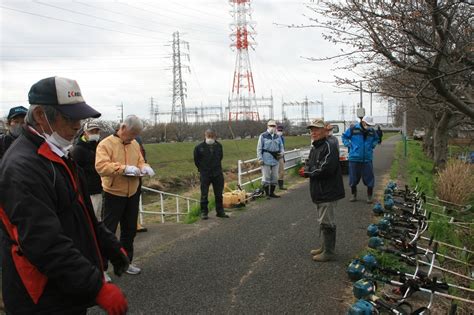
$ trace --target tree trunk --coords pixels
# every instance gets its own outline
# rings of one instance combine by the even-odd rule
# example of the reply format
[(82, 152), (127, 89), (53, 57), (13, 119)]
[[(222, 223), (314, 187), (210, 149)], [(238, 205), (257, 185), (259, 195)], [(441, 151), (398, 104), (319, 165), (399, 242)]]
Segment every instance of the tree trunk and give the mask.
[(436, 172), (440, 170), (444, 169), (448, 158), (448, 128), (449, 122), (453, 115), (450, 111), (444, 111), (440, 118), (436, 123), (436, 127), (433, 134), (434, 159), (434, 164), (433, 171)]
[(425, 153), (429, 158), (433, 159), (434, 157), (434, 141), (433, 141), (435, 125), (435, 117), (433, 116), (428, 125), (429, 126), (425, 126), (425, 136), (423, 140), (423, 149)]

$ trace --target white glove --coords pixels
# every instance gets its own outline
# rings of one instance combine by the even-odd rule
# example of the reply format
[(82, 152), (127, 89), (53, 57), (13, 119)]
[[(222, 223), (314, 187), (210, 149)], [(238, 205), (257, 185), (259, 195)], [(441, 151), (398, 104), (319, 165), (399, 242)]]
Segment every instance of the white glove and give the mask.
[(124, 170), (124, 174), (127, 175), (139, 176), (140, 174), (140, 169), (138, 167), (134, 166), (127, 165)]
[(155, 174), (154, 170), (149, 166), (144, 166), (141, 170), (141, 174), (145, 175), (154, 176)]

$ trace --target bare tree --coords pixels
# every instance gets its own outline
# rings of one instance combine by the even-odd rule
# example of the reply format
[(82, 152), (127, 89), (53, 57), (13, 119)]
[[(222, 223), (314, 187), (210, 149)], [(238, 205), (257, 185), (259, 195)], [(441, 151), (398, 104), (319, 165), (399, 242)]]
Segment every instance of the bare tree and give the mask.
[[(343, 59), (349, 62), (343, 68), (354, 72), (364, 80), (369, 81), (380, 76), (380, 72), (390, 64), (403, 71), (422, 75), (425, 82), (424, 86), (432, 86), (452, 109), (463, 113), (474, 120), (474, 113), (471, 75), (474, 64), (473, 58), (472, 29), (473, 6), (458, 0), (415, 0), (399, 1), (383, 0), (371, 1), (347, 0), (345, 1), (321, 1), (321, 5), (307, 7), (318, 16), (309, 18), (314, 24), (300, 27), (315, 27), (324, 29), (324, 38), (336, 44), (343, 44), (340, 55), (312, 58), (308, 59), (317, 60)], [(354, 80), (340, 78), (339, 83), (349, 83)], [(363, 66), (363, 72), (356, 72)]]
[(472, 27), (473, 7), (458, 0), (416, 0), (398, 1), (384, 0), (372, 1), (347, 0), (343, 1), (321, 1), (321, 5), (307, 5), (316, 15), (309, 17), (313, 24), (299, 27), (311, 27), (322, 28), (324, 38), (333, 43), (342, 45), (341, 53), (335, 56), (319, 56), (308, 59), (320, 61), (333, 60), (338, 61), (338, 69), (348, 70), (359, 79), (354, 80), (336, 76), (336, 82), (340, 85), (359, 90), (359, 82), (363, 81), (368, 91), (375, 91), (384, 95), (397, 98), (405, 108), (414, 106), (431, 116), (426, 125), (433, 128), (433, 156), (437, 167), (443, 167), (447, 156), (447, 132), (452, 125), (466, 118), (474, 121), (474, 112), (472, 88), (473, 53), (472, 44)]

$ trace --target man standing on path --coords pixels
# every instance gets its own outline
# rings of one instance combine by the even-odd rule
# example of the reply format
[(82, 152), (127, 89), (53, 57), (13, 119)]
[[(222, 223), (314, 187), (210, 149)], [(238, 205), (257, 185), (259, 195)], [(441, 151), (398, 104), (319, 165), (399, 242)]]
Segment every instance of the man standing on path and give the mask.
[(216, 132), (212, 129), (207, 129), (205, 132), (205, 141), (197, 145), (194, 150), (194, 162), (200, 174), (200, 179), (201, 199), (200, 203), (201, 211), (201, 217), (204, 221), (208, 219), (208, 198), (209, 186), (212, 184), (215, 197), (216, 212), (216, 216), (220, 218), (230, 218), (225, 212), (223, 206), (223, 198), (224, 178), (222, 170), (223, 149), (221, 144), (216, 139)]
[(259, 136), (257, 147), (257, 159), (262, 169), (262, 183), (267, 199), (281, 197), (274, 193), (277, 183), (278, 178), (279, 160), (283, 154), (283, 146), (279, 136), (276, 133), (276, 122), (273, 120), (269, 120), (267, 124), (267, 130)]
[(7, 118), (7, 124), (8, 130), (6, 134), (0, 135), (0, 161), (7, 150), (13, 142), (21, 133), (22, 128), (24, 124), (24, 119), (28, 110), (22, 106), (18, 106), (10, 109)]
[[(140, 177), (145, 175), (154, 176), (155, 172), (145, 161), (140, 151), (140, 147), (138, 143), (135, 139), (141, 132), (143, 128), (143, 124), (137, 116), (131, 115), (126, 118), (119, 128), (117, 132), (101, 141), (97, 147), (96, 158), (96, 168), (102, 179), (102, 185), (104, 192), (104, 222), (108, 229), (114, 233), (116, 232), (119, 222), (120, 224), (120, 240), (128, 254), (130, 262), (133, 260), (134, 243), (134, 239), (136, 235), (139, 206), (140, 191), (138, 190), (140, 181)], [(128, 274), (136, 275), (140, 273), (141, 269), (131, 263), (127, 271)], [(107, 261), (105, 265), (105, 270), (107, 270)]]
[(128, 260), (115, 236), (100, 222), (96, 220), (83, 175), (77, 165), (69, 156), (69, 149), (83, 119), (101, 116), (98, 112), (86, 104), (76, 81), (59, 77), (51, 77), (39, 81), (32, 86), (28, 95), (30, 106), (26, 118), (27, 125), (3, 158), (0, 164), (0, 212), (1, 226), (7, 240), (3, 249), (3, 285), (9, 289), (3, 292), (7, 314), (87, 314), (87, 308), (97, 304), (110, 314), (125, 314), (127, 310), (127, 301), (118, 287), (104, 282), (101, 255), (111, 260), (116, 274), (120, 275), (128, 268)]
[(283, 129), (284, 129), (282, 125), (277, 126), (277, 134), (280, 138), (282, 145), (282, 154), (279, 159), (278, 180), (278, 185), (280, 190), (287, 190), (284, 186), (285, 163), (284, 153), (285, 141), (283, 134)]
[(74, 159), (83, 170), (86, 178), (88, 190), (91, 196), (91, 200), (97, 220), (102, 222), (102, 206), (103, 202), (101, 179), (95, 168), (96, 149), (100, 138), (100, 131), (101, 129), (97, 123), (93, 122), (84, 123), (83, 130), (83, 134), (75, 145), (71, 151), (71, 154)]
[(372, 161), (373, 159), (373, 150), (379, 142), (379, 138), (376, 132), (371, 126), (375, 125), (371, 116), (364, 116), (361, 122), (354, 125), (347, 129), (342, 136), (342, 140), (344, 144), (349, 150), (349, 185), (351, 188), (351, 196), (350, 201), (353, 202), (357, 200), (357, 186), (362, 176), (363, 184), (367, 186), (367, 203), (373, 203), (373, 188), (375, 184)]
[(335, 259), (336, 230), (335, 213), (338, 200), (345, 197), (342, 175), (339, 159), (338, 148), (335, 143), (327, 139), (327, 129), (323, 119), (314, 119), (307, 128), (311, 130), (312, 147), (304, 169), (305, 177), (310, 177), (310, 192), (313, 203), (315, 203), (321, 231), (323, 235), (323, 241), (320, 248), (311, 251), (314, 261), (323, 262)]

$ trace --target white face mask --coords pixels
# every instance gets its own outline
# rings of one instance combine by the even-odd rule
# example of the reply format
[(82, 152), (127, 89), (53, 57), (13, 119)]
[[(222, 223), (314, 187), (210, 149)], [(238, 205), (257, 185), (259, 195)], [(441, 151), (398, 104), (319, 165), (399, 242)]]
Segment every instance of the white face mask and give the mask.
[(281, 131), (277, 131), (277, 135), (280, 136), (284, 135), (283, 134)]
[(271, 134), (274, 134), (275, 132), (275, 127), (268, 127), (267, 131)]
[(210, 138), (206, 138), (205, 140), (206, 144), (211, 145), (215, 143), (215, 139)]
[[(44, 135), (47, 141), (51, 143), (60, 149), (63, 153), (67, 155), (68, 154), (68, 150), (72, 147), (72, 140), (70, 141), (66, 139), (65, 139), (61, 136), (55, 131), (50, 135), (48, 134), (43, 130)], [(50, 124), (46, 116), (46, 120), (50, 129), (53, 130), (53, 129)]]
[(88, 135), (88, 141), (91, 142), (98, 142), (100, 138), (100, 135), (98, 134), (92, 134)]

